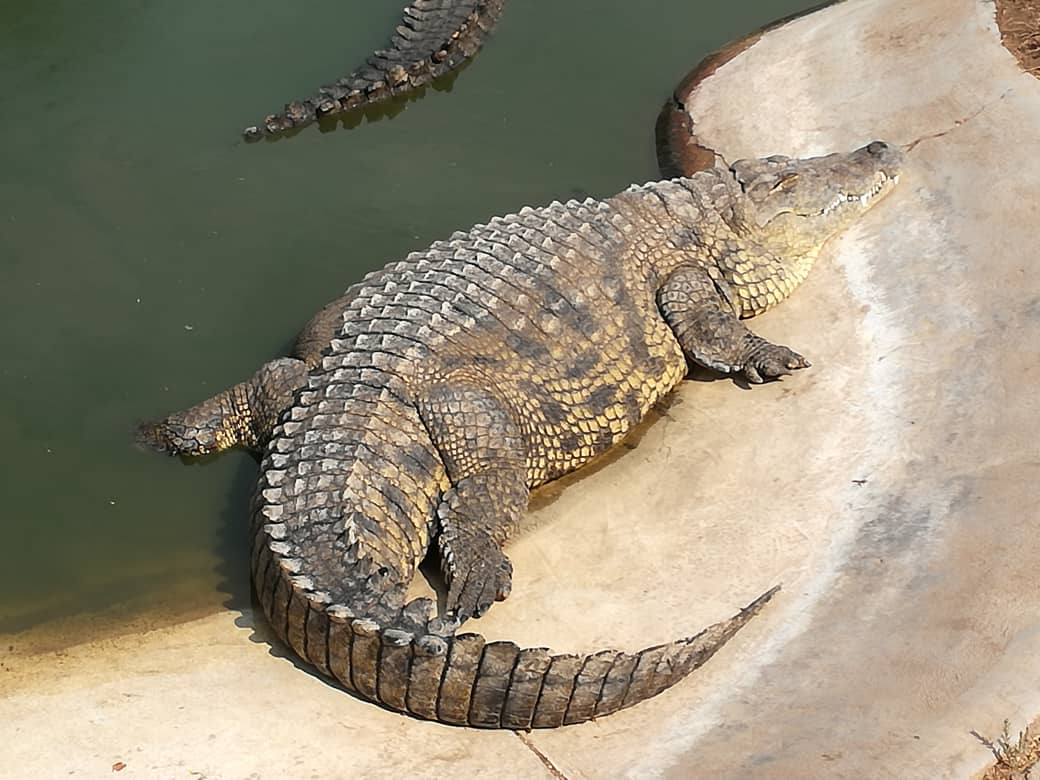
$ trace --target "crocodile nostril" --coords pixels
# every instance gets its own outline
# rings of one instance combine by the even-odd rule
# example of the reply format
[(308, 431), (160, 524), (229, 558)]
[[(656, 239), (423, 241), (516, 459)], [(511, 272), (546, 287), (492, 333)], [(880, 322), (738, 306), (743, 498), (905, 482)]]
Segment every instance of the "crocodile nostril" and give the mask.
[(873, 155), (879, 155), (888, 149), (888, 144), (882, 141), (873, 141), (867, 147), (867, 152)]

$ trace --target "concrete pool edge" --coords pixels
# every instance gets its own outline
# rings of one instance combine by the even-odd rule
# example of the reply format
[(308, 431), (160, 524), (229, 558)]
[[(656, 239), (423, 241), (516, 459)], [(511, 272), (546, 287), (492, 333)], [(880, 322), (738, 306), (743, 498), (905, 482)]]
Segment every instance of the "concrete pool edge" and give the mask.
[[(121, 776), (171, 776), (201, 771), (216, 777), (240, 777), (252, 772), (319, 772), (326, 776), (454, 773), (463, 776), (492, 771), (505, 777), (553, 776), (551, 771), (513, 735), (449, 729), (396, 716), (353, 698), (299, 669), (253, 633), (250, 612), (226, 612), (145, 634), (100, 641), (26, 661), (24, 667), (1, 673), (15, 680), (15, 692), (0, 703), (3, 720), (16, 723), (16, 744), (6, 748), (11, 765), (34, 768), (41, 776), (56, 776), (74, 769), (90, 775), (107, 774), (118, 763), (126, 764)], [(771, 685), (783, 689), (780, 671), (768, 672), (768, 666), (805, 632), (783, 630), (798, 618), (798, 589), (782, 602), (706, 668), (708, 674), (651, 703), (595, 724), (528, 737), (558, 771), (569, 777), (689, 775), (696, 768), (711, 776), (783, 776), (784, 767), (799, 766), (803, 776), (876, 776), (898, 772), (904, 777), (937, 776), (939, 766), (960, 777), (989, 762), (989, 753), (966, 734), (969, 727), (993, 734), (992, 725), (1005, 715), (1028, 716), (1037, 691), (1023, 690), (1019, 700), (1007, 698), (1007, 679), (995, 697), (979, 686), (964, 694), (971, 721), (908, 730), (879, 701), (831, 699), (832, 708), (815, 710), (812, 694), (822, 686), (841, 687), (842, 677), (859, 671), (854, 662), (841, 674), (789, 676), (805, 698), (791, 697), (783, 702), (784, 721), (756, 722), (755, 696)], [(812, 584), (813, 547), (842, 527), (805, 525), (786, 536), (771, 524), (767, 502), (752, 506), (717, 503), (712, 517), (684, 516), (695, 532), (670, 527), (648, 528), (640, 551), (678, 548), (694, 562), (684, 573), (713, 565), (712, 558), (732, 553), (731, 565), (708, 569), (678, 596), (657, 591), (657, 583), (594, 570), (584, 574), (558, 601), (535, 580), (525, 582), (527, 606), (502, 604), (536, 637), (557, 629), (539, 625), (536, 609), (580, 611), (613, 590), (649, 590), (666, 601), (646, 607), (664, 639), (676, 623), (697, 626), (714, 611), (724, 611), (755, 578), (728, 569), (746, 570), (747, 561), (718, 541), (718, 534), (731, 534), (739, 545), (767, 541), (753, 556), (764, 580), (783, 574), (786, 582)], [(883, 372), (895, 360), (909, 368), (926, 357), (913, 351), (919, 346), (900, 330), (882, 341), (883, 351), (855, 345), (863, 321), (899, 329), (903, 324), (890, 320), (902, 311), (889, 294), (877, 291), (869, 254), (898, 215), (890, 209), (846, 242), (805, 292), (762, 326), (811, 346), (825, 357), (813, 382), (788, 383), (754, 394), (762, 415), (786, 417), (778, 427), (765, 428), (768, 441), (797, 425), (804, 441), (827, 444), (826, 439), (813, 439), (811, 410), (823, 399), (821, 385), (834, 385), (833, 400), (852, 398), (864, 356), (875, 358), (869, 370)], [(564, 494), (545, 514), (558, 515), (559, 526), (548, 525), (518, 544), (526, 565), (553, 554), (553, 546), (581, 538), (593, 545), (606, 538), (601, 551), (612, 567), (625, 561), (612, 548), (609, 528), (590, 522), (606, 503), (617, 502), (616, 523), (640, 509), (612, 491), (610, 483), (652, 478), (654, 471), (697, 469), (724, 495), (733, 485), (725, 481), (725, 472), (743, 467), (747, 472), (775, 466), (768, 453), (742, 449), (738, 457), (723, 449), (726, 437), (700, 439), (713, 433), (703, 428), (717, 419), (735, 423), (733, 439), (755, 435), (755, 423), (740, 429), (740, 417), (755, 413), (744, 398), (733, 398), (733, 388), (688, 386), (679, 392), (685, 403), (648, 433), (649, 445)], [(964, 571), (981, 583), (1012, 575), (1029, 578), (1028, 559), (1005, 550), (1007, 572), (978, 573), (978, 544), (994, 541), (985, 528), (964, 528), (970, 539), (946, 537), (928, 535), (953, 515), (941, 506), (934, 516), (922, 517), (903, 506), (889, 505), (884, 510), (923, 535), (908, 538), (884, 535), (893, 530), (880, 521), (872, 527), (888, 545), (888, 566), (868, 556), (875, 549), (864, 543), (860, 557), (848, 561), (850, 544), (838, 545), (841, 579), (897, 590), (901, 575), (896, 569), (901, 555), (923, 548), (930, 554), (960, 543)], [(990, 613), (979, 608), (965, 619), (979, 622), (958, 628), (953, 636), (968, 642), (1002, 636), (1011, 650), (1009, 676), (1029, 667), (1021, 656), (1030, 634), (1020, 612), (996, 614), (1003, 590), (982, 593), (995, 601)], [(699, 126), (706, 139), (718, 138), (718, 149), (733, 155), (763, 144), (795, 152), (797, 145), (847, 144), (857, 132), (889, 130), (864, 122), (862, 128), (833, 128), (809, 139), (737, 137), (732, 116), (720, 115)], [(810, 500), (833, 483), (864, 475), (837, 468), (823, 456), (803, 487), (782, 480), (779, 495), (795, 494), (795, 508), (779, 517), (785, 522), (801, 521), (800, 501), (806, 513), (821, 509)], [(832, 607), (834, 634), (824, 635), (814, 652), (853, 658), (855, 631), (863, 622), (878, 618), (879, 608), (848, 609), (846, 604)], [(922, 147), (925, 184), (910, 184), (911, 193), (932, 207), (964, 188), (961, 180), (944, 189), (933, 181), (945, 158), (927, 145)], [(1029, 498), (1027, 480), (1036, 473), (1003, 452), (980, 456), (981, 476), (994, 483), (1009, 473), (1022, 484), (1018, 498)], [(944, 107), (943, 121), (894, 140), (909, 141), (930, 137), (956, 141), (948, 127), (978, 133), (979, 127), (957, 122), (977, 107), (954, 105)], [(1004, 530), (1015, 494), (995, 494), (984, 484), (973, 493), (950, 494), (959, 501), (983, 501), (978, 510)], [(832, 747), (836, 740), (811, 718), (825, 720), (861, 720), (844, 753)], [(781, 566), (773, 550), (793, 546), (799, 530), (813, 541), (802, 558)], [(833, 507), (837, 517), (871, 508), (844, 503), (859, 490), (843, 483)], [(872, 746), (855, 739), (879, 719), (896, 733)], [(931, 666), (924, 678), (940, 695), (957, 682)], [(688, 492), (675, 492), (685, 479), (655, 484), (670, 491), (676, 503), (659, 506), (666, 513), (685, 503)], [(812, 330), (841, 328), (830, 317), (856, 321), (829, 343)], [(944, 375), (931, 384), (918, 384), (919, 393), (932, 393), (937, 385), (952, 393), (958, 378)], [(905, 218), (899, 229), (927, 242), (938, 237)], [(741, 525), (739, 517), (723, 530), (719, 518), (749, 513), (755, 522)], [(830, 456), (859, 440), (844, 437), (822, 452)], [(871, 672), (879, 689), (893, 671), (882, 665)], [(925, 424), (928, 419), (896, 417), (906, 412), (897, 405), (889, 411), (899, 422)], [(926, 608), (928, 581), (909, 592)], [(906, 653), (886, 655), (897, 672), (908, 663)], [(884, 462), (868, 476), (873, 484), (885, 484)], [(594, 643), (595, 634), (578, 628), (574, 643)], [(946, 365), (947, 355), (928, 355), (943, 368), (960, 371), (961, 365)], [(806, 603), (805, 621), (821, 609), (818, 600)], [(956, 11), (974, 19), (975, 6), (959, 3)], [(721, 577), (738, 584), (713, 588), (712, 578)], [(688, 605), (698, 598), (714, 602), (708, 609)], [(926, 325), (946, 337), (940, 318)], [(898, 598), (886, 604), (894, 613), (905, 607)], [(936, 577), (925, 558), (917, 571)], [(705, 461), (716, 458), (723, 466), (715, 472)], [(1005, 399), (1009, 414), (1015, 411), (1016, 397)], [(850, 522), (846, 532), (859, 533), (864, 526)], [(618, 636), (622, 627), (610, 625), (607, 637)], [(699, 456), (681, 461), (683, 447)], [(906, 642), (919, 643), (922, 637), (908, 632)], [(972, 415), (981, 417), (990, 411), (973, 407)], [(839, 304), (858, 299), (858, 310)], [(851, 359), (841, 359), (848, 349), (859, 350)], [(854, 579), (870, 567), (871, 578)], [(860, 288), (872, 285), (870, 301)], [(510, 625), (504, 617), (498, 624), (504, 632)], [(980, 307), (980, 319), (993, 313)], [(866, 4), (849, 2), (845, 6), (861, 8)], [(924, 469), (919, 480), (936, 472)], [(727, 139), (740, 151), (729, 151)]]

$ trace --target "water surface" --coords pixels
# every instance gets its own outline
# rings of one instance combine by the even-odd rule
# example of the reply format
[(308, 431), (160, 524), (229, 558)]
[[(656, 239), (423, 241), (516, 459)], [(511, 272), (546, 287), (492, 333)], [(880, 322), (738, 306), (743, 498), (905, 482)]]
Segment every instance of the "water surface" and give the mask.
[(0, 258), (0, 332), (6, 335), (0, 374), (4, 557), (0, 573), (0, 633), (14, 632), (67, 616), (105, 614), (110, 625), (145, 611), (170, 620), (248, 600), (246, 506), (256, 464), (240, 451), (192, 465), (135, 450), (129, 433), (135, 421), (187, 406), (249, 375), (260, 363), (283, 352), (311, 313), (369, 270), (491, 215), (570, 196), (603, 196), (657, 175), (653, 137), (655, 115), (678, 80), (706, 53), (752, 29), (813, 4), (804, 0), (750, 0), (728, 3), (517, 0), (508, 8), (492, 41), (472, 65), (422, 98), (328, 132), (312, 127), (288, 140), (246, 145), (238, 132), (284, 102), (345, 73), (386, 40), (405, 0), (313, 0), (304, 6), (262, 0), (211, 2), (8, 0), (0, 6)]

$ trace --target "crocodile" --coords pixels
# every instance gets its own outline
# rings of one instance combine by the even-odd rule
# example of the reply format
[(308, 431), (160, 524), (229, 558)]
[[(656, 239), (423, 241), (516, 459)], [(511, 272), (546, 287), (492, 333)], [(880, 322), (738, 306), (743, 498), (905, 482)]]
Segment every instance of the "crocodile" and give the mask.
[[(717, 165), (694, 175), (633, 186), (608, 199), (560, 202), (492, 219), (371, 273), (318, 313), (301, 334), (292, 355), (268, 363), (251, 378), (186, 411), (142, 427), (141, 438), (172, 455), (197, 456), (241, 444), (263, 454), (252, 509), (252, 576), (259, 602), (276, 635), (309, 664), (360, 696), (401, 712), (454, 725), (516, 729), (555, 727), (606, 715), (658, 694), (703, 664), (773, 596), (773, 587), (733, 616), (689, 637), (634, 652), (608, 650), (582, 655), (556, 653), (458, 631), (511, 592), (512, 565), (502, 549), (521, 519), (533, 488), (578, 468), (614, 445), (686, 376), (690, 362), (758, 384), (810, 366), (801, 354), (756, 335), (743, 322), (783, 301), (807, 275), (825, 243), (888, 194), (899, 179), (903, 152), (879, 140), (852, 152), (802, 159), (776, 156)], [(407, 600), (405, 592), (428, 553), (439, 560), (448, 595), (438, 615), (430, 598)]]

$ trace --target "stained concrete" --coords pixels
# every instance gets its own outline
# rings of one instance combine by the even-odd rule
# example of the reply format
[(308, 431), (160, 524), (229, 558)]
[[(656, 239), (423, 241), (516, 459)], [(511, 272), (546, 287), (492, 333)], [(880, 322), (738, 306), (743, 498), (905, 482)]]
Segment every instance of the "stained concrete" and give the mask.
[(805, 155), (852, 148), (877, 137), (909, 146), (910, 167), (897, 191), (829, 249), (803, 289), (788, 303), (756, 322), (757, 331), (806, 353), (815, 367), (792, 378), (748, 390), (731, 381), (691, 382), (631, 451), (565, 490), (533, 517), (532, 529), (510, 548), (516, 571), (513, 596), (478, 623), (485, 635), (577, 653), (611, 645), (629, 650), (698, 630), (780, 581), (785, 591), (695, 677), (650, 702), (595, 723), (527, 736), (471, 731), (414, 721), (352, 698), (273, 654), (249, 615), (223, 614), (185, 625), (20, 661), (2, 677), (0, 776), (107, 776), (122, 761), (119, 777), (457, 777), (908, 778), (969, 777), (989, 760), (969, 730), (996, 733), (1004, 716), (1017, 724), (1040, 713), (1039, 423), (1040, 279), (1035, 236), (1040, 209), (1040, 87), (999, 44), (991, 4), (975, 0), (850, 0), (771, 31), (696, 87), (686, 101), (702, 142), (731, 159), (779, 152)]

